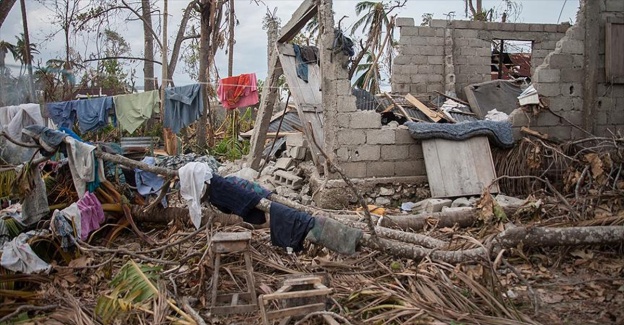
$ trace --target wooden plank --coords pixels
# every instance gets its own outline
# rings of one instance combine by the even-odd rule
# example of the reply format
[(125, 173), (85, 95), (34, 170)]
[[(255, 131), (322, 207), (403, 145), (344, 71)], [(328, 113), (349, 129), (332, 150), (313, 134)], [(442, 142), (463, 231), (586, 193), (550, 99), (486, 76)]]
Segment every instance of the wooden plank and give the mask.
[(306, 277), (296, 278), (286, 279), (284, 282), (285, 285), (299, 285), (316, 284), (320, 284), (321, 282), (321, 278), (317, 276), (312, 276), (314, 277)]
[(211, 313), (217, 315), (238, 314), (249, 313), (257, 311), (258, 307), (259, 306), (255, 305), (248, 304), (248, 305), (226, 306), (221, 306), (211, 307), (210, 309)]
[(441, 164), (441, 160), (438, 154), (437, 149), (436, 139), (430, 139), (426, 140), (422, 140), (421, 143), (428, 181), (432, 197), (437, 197), (445, 195), (447, 192), (445, 183), (443, 180), (443, 167)]
[(624, 24), (622, 23), (607, 22), (605, 26), (605, 69), (607, 82), (618, 83), (624, 83)]
[[(279, 58), (283, 72), (285, 76), (300, 119), (302, 124), (304, 133), (308, 139), (309, 143), (313, 143), (312, 136), (321, 146), (324, 142), (324, 136), (322, 120), (322, 102), (320, 69), (318, 65), (312, 64), (308, 65), (308, 81), (307, 83), (297, 76), (296, 68), (297, 64), (294, 57), (284, 55), (282, 53), (292, 48), (292, 44), (279, 44), (278, 48)], [(316, 147), (311, 144), (310, 148), (313, 160), (318, 170), (322, 172), (324, 158)]]
[(339, 324), (331, 315), (323, 314), (322, 317), (327, 324), (332, 325), (339, 325)]
[(310, 0), (305, 0), (298, 8), (294, 13), (291, 18), (281, 30), (280, 36), (278, 38), (278, 43), (285, 43), (291, 41), (307, 23), (311, 18), (317, 14), (318, 10), (318, 6), (316, 5), (316, 1)]
[[(431, 139), (422, 141), (424, 159), (432, 197), (453, 197), (475, 195), (481, 194), (484, 187), (490, 184), (496, 175), (488, 141), (486, 137), (475, 137), (462, 141), (455, 141), (440, 139)], [(492, 186), (491, 192), (495, 193), (499, 191), (498, 186)]]
[(443, 117), (443, 116), (432, 110), (412, 95), (411, 94), (407, 94), (404, 98), (422, 112), (429, 118), (434, 122), (439, 122)]
[(284, 299), (301, 298), (317, 296), (321, 296), (330, 294), (334, 290), (327, 288), (325, 289), (317, 289), (307, 290), (293, 291), (277, 293), (269, 294), (265, 294), (263, 298), (265, 300), (275, 300)]
[(312, 312), (325, 310), (325, 303), (319, 303), (315, 304), (294, 307), (273, 311), (266, 312), (267, 318), (270, 319), (282, 318), (292, 316), (305, 315)]
[(211, 241), (214, 242), (222, 242), (243, 241), (247, 241), (251, 240), (252, 236), (250, 232), (218, 232), (212, 236)]
[(247, 160), (252, 169), (258, 169), (261, 161), (266, 139), (266, 135), (270, 122), (272, 112), (277, 98), (278, 88), (278, 80), (282, 73), (282, 71), (277, 50), (271, 52), (268, 75), (262, 91), (261, 102), (255, 121), (254, 133), (252, 135), (250, 142), (250, 151)]
[(392, 104), (392, 105), (397, 107), (403, 114), (407, 120), (412, 121), (414, 120), (408, 113), (404, 107), (396, 102), (391, 96), (390, 94), (386, 93), (383, 94), (389, 99), (389, 100)]

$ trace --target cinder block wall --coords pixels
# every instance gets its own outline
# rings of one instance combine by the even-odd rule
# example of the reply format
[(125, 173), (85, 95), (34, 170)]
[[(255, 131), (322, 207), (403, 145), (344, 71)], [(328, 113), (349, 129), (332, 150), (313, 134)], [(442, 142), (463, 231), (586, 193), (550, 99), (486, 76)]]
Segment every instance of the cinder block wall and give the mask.
[(512, 114), (514, 127), (528, 126), (535, 130), (566, 140), (585, 137), (589, 135), (570, 124), (576, 125), (598, 136), (609, 136), (613, 133), (624, 130), (624, 84), (609, 84), (605, 76), (605, 27), (607, 19), (618, 19), (624, 22), (624, 0), (602, 0), (600, 1), (582, 1), (576, 24), (566, 32), (565, 36), (557, 43), (555, 50), (550, 53), (534, 73), (534, 84), (541, 97), (545, 99), (554, 114), (545, 111), (534, 117), (529, 117), (519, 111)]
[(411, 176), (426, 176), (421, 143), (410, 137), (407, 129), (403, 127), (381, 126), (380, 114), (372, 111), (356, 111), (354, 104), (351, 110), (338, 113), (337, 146), (335, 154), (341, 166), (349, 177), (359, 178), (378, 177)]
[[(455, 91), (462, 98), (463, 88), (470, 84), (491, 80), (491, 42), (496, 39), (532, 41), (532, 67), (537, 67), (555, 47), (557, 41), (562, 38), (570, 25), (566, 23), (561, 25), (543, 24), (501, 23), (494, 22), (433, 20), (429, 26), (415, 26), (413, 18), (398, 18), (396, 24), (400, 27), (399, 54), (393, 62), (393, 74), (391, 79), (392, 91), (402, 93), (411, 93), (417, 96), (431, 94), (434, 90), (443, 91), (449, 75), (445, 71), (445, 65), (450, 65), (454, 72)], [(444, 40), (446, 31), (450, 31), (450, 40)]]

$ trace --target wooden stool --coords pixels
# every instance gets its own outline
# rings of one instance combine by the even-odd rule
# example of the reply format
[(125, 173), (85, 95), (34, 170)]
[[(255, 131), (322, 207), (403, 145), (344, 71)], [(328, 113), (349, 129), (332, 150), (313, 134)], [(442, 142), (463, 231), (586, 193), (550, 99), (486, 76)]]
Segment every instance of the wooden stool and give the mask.
[[(246, 313), (256, 311), (258, 305), (255, 290), (253, 270), (249, 248), (251, 239), (251, 232), (224, 232), (215, 234), (211, 240), (211, 251), (215, 254), (214, 271), (212, 281), (212, 292), (211, 311), (213, 314), (220, 315), (236, 313)], [(245, 292), (222, 294), (217, 294), (221, 254), (225, 253), (241, 253), (244, 255), (246, 270), (246, 279), (248, 290)], [(239, 299), (244, 300), (248, 304), (239, 304)], [(217, 303), (225, 303), (226, 305), (217, 306)]]
[[(307, 298), (326, 298), (333, 290), (322, 284), (322, 277), (311, 275), (309, 276), (284, 280), (283, 286), (275, 292), (270, 294), (264, 294), (259, 296), (259, 305), (263, 322), (264, 325), (270, 325), (269, 320), (281, 318), (285, 320), (280, 324), (287, 324), (291, 317), (296, 316), (301, 316), (306, 315), (312, 312), (321, 311), (325, 310), (325, 302), (314, 302), (302, 305), (266, 312), (266, 305), (273, 300), (281, 300)], [(314, 289), (292, 291), (293, 287), (312, 286)]]

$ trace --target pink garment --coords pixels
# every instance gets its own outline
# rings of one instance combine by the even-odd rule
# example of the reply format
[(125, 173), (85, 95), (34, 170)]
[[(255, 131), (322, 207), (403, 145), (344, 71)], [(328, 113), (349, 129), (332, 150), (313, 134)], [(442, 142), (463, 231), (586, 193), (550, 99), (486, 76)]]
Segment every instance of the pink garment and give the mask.
[[(224, 78), (219, 81), (217, 92), (218, 98), (225, 109), (234, 109), (240, 107), (246, 107), (256, 105), (259, 101), (259, 96), (257, 86), (257, 80), (255, 72), (249, 74), (245, 74), (233, 77)], [(242, 92), (241, 96), (237, 95)], [(243, 80), (242, 84), (239, 80)], [(230, 98), (233, 96), (237, 98)]]
[(77, 203), (78, 207), (80, 211), (81, 223), (81, 240), (84, 241), (88, 239), (88, 235), (94, 230), (100, 229), (100, 224), (104, 222), (105, 218), (103, 209), (101, 204), (97, 198), (93, 193), (86, 192), (84, 196)]

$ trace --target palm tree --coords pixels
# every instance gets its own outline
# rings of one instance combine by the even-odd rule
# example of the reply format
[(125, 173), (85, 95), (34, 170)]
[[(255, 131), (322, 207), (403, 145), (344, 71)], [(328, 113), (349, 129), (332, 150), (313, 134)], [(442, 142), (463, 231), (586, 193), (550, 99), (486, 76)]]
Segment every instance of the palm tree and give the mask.
[(15, 60), (19, 60), (17, 58), (17, 50), (16, 46), (12, 44), (5, 41), (0, 41), (0, 70), (4, 70), (5, 66), (5, 60), (6, 54), (10, 52)]
[[(356, 85), (360, 86), (364, 89), (374, 93), (379, 93), (379, 82), (381, 78), (380, 65), (385, 63), (390, 68), (393, 55), (393, 46), (395, 42), (392, 37), (394, 30), (394, 16), (389, 16), (392, 11), (405, 5), (406, 0), (394, 0), (393, 3), (367, 1), (363, 1), (356, 4), (355, 11), (358, 16), (364, 13), (354, 24), (351, 30), (352, 35), (356, 33), (359, 29), (365, 34), (366, 42), (359, 53), (354, 60), (349, 73), (349, 77), (352, 78), (356, 72), (361, 74), (356, 81)], [(366, 55), (366, 63), (360, 64)]]
[[(27, 48), (23, 32), (20, 36), (16, 36), (17, 41), (15, 45), (15, 49), (16, 53), (14, 56), (15, 60), (20, 61), (23, 70), (25, 64), (27, 64), (27, 59), (30, 54), (31, 63), (33, 54), (39, 54), (36, 44), (30, 43)], [(24, 71), (20, 70), (20, 74)], [(30, 52), (27, 51), (30, 50)]]

